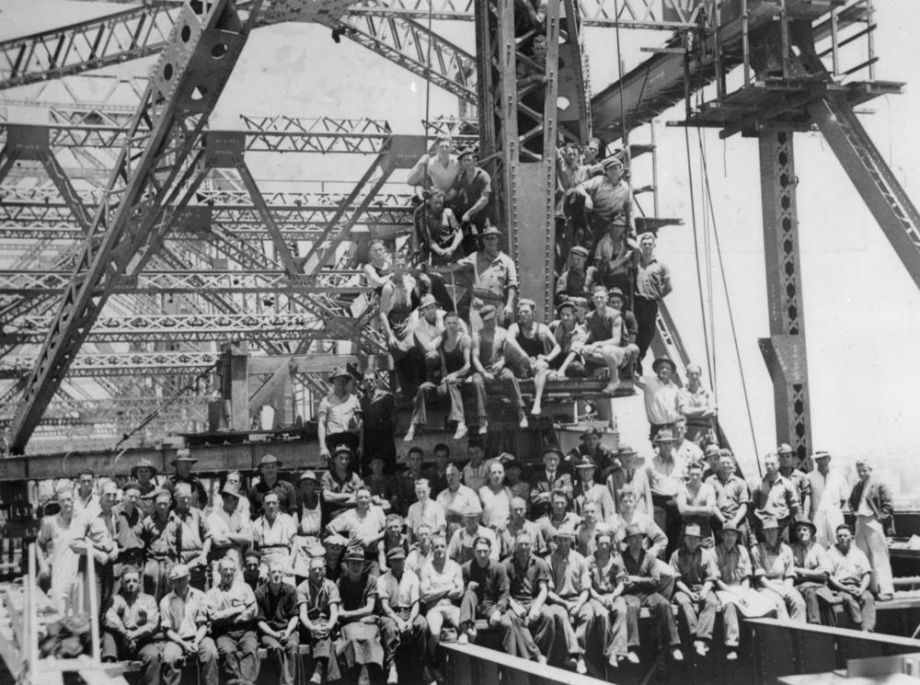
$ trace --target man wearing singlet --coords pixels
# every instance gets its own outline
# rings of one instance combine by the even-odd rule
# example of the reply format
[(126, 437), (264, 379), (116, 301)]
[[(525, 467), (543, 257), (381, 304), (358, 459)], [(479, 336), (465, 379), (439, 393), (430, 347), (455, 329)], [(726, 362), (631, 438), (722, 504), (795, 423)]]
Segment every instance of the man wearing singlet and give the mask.
[(497, 325), (496, 318), (496, 307), (492, 305), (484, 305), (480, 311), (483, 326), (474, 335), (472, 345), (472, 364), (475, 371), (472, 380), (475, 393), (480, 436), (488, 433), (485, 381), (498, 378), (510, 384), (512, 392), (512, 403), (518, 414), (520, 428), (526, 428), (528, 423), (523, 406), (523, 401), (518, 380), (506, 363), (506, 352), (509, 346), (515, 344), (508, 334), (507, 330)]
[(445, 329), (436, 348), (440, 359), (440, 381), (436, 384), (430, 381), (420, 385), (415, 398), (409, 429), (404, 438), (407, 443), (414, 440), (417, 427), (427, 424), (426, 394), (434, 390), (440, 396), (448, 395), (450, 399), (449, 421), (457, 423), (454, 440), (462, 439), (467, 433), (461, 390), (461, 386), (471, 368), (470, 356), (471, 342), (469, 337), (461, 331), (459, 315), (452, 310), (444, 315)]
[[(511, 361), (518, 376), (522, 378), (534, 377), (534, 402), (531, 411), (531, 416), (538, 416), (542, 413), (541, 402), (551, 363), (561, 353), (561, 349), (555, 337), (546, 325), (534, 320), (535, 302), (529, 299), (521, 299), (518, 304), (518, 322), (511, 324), (508, 330), (508, 336), (515, 340), (523, 356), (514, 354)], [(516, 352), (517, 348), (512, 348)]]
[(435, 155), (423, 154), (411, 171), (407, 179), (407, 184), (414, 186), (422, 186), (425, 190), (434, 189), (441, 190), (446, 193), (451, 191), (460, 172), (460, 164), (458, 158), (451, 153), (452, 147), (452, 139), (447, 135), (441, 135), (437, 137)]
[(619, 368), (623, 363), (626, 351), (621, 347), (623, 322), (620, 313), (607, 306), (608, 296), (607, 287), (598, 285), (594, 289), (592, 299), (595, 305), (595, 310), (589, 314), (586, 320), (587, 337), (582, 352), (585, 361), (607, 365), (609, 373), (609, 381), (603, 392), (612, 396), (619, 385)]

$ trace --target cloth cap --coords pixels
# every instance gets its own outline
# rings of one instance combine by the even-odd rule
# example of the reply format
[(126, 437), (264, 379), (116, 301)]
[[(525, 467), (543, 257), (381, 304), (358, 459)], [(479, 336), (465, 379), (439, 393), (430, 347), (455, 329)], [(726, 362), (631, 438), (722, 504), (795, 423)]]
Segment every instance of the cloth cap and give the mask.
[(266, 465), (275, 464), (279, 467), (281, 467), (282, 463), (275, 455), (269, 454), (265, 454), (260, 460), (258, 464), (260, 468)]
[(544, 449), (541, 456), (544, 457), (548, 454), (553, 454), (557, 456), (561, 460), (564, 456), (562, 452), (558, 448), (554, 447), (549, 447)]
[(457, 158), (461, 159), (466, 156), (471, 155), (475, 157), (477, 153), (475, 146), (467, 146), (459, 151)]
[(717, 445), (711, 444), (705, 448), (705, 454), (707, 457), (712, 456), (716, 456), (721, 455), (721, 449)]
[(308, 469), (301, 474), (299, 480), (303, 481), (304, 480), (311, 480), (315, 482), (318, 481), (316, 474), (313, 470)]
[(723, 524), (722, 529), (723, 533), (730, 531), (734, 531), (736, 533), (740, 534), (741, 532), (738, 526), (730, 522)]
[(597, 466), (593, 460), (587, 455), (583, 455), (578, 461), (575, 465), (575, 469), (584, 469), (589, 468), (596, 469)]
[(701, 537), (701, 527), (697, 524), (687, 524), (684, 529), (683, 535), (690, 536)]
[(431, 294), (429, 293), (422, 296), (419, 305), (419, 309), (425, 308), (429, 306), (437, 306), (437, 299)]
[(345, 562), (365, 562), (365, 555), (358, 549), (354, 548), (347, 551), (347, 552), (344, 558)]
[(235, 484), (230, 482), (226, 482), (221, 490), (221, 494), (230, 495), (239, 498), (240, 494), (239, 486)]
[(386, 556), (387, 560), (402, 559), (406, 559), (406, 554), (405, 550), (401, 547), (394, 547), (387, 551)]
[(624, 293), (621, 288), (617, 287), (612, 287), (608, 292), (608, 299), (614, 297), (618, 297), (625, 301), (626, 297)]
[(136, 473), (138, 469), (143, 468), (150, 468), (153, 474), (154, 475), (158, 474), (158, 470), (155, 466), (152, 461), (146, 458), (142, 458), (131, 470), (132, 477), (136, 477)]
[(617, 455), (624, 455), (629, 454), (633, 455), (637, 454), (636, 450), (631, 446), (625, 443), (621, 443), (618, 447), (617, 451)]
[(576, 533), (573, 527), (567, 524), (555, 530), (552, 538), (569, 538), (573, 539), (576, 537)]
[(330, 380), (334, 380), (340, 377), (351, 378), (350, 374), (342, 367), (335, 367), (329, 376)]
[(595, 436), (600, 437), (602, 433), (599, 429), (595, 428), (594, 429), (588, 430), (582, 433), (579, 437), (580, 439), (584, 439), (591, 436)]
[(645, 537), (645, 531), (636, 523), (627, 525), (625, 532), (625, 538), (629, 538), (637, 535)]
[(589, 252), (584, 246), (576, 245), (570, 249), (569, 253), (570, 255), (574, 254), (582, 256), (586, 258), (589, 256)]
[(610, 156), (603, 160), (602, 165), (605, 170), (611, 167), (615, 166), (624, 167), (624, 161), (617, 156)]
[(794, 527), (797, 530), (801, 526), (805, 526), (810, 528), (812, 535), (815, 535), (817, 531), (815, 524), (811, 521), (805, 518), (801, 518), (795, 522)]
[(342, 453), (345, 453), (352, 457), (353, 455), (352, 449), (346, 444), (340, 444), (335, 448), (333, 452), (333, 456), (336, 456)]
[(190, 572), (187, 566), (183, 564), (175, 564), (170, 569), (168, 573), (168, 580), (173, 581), (181, 579), (186, 577), (190, 577)]
[(781, 527), (778, 520), (773, 517), (767, 517), (762, 520), (762, 531), (771, 530), (777, 530)]
[(491, 235), (502, 237), (502, 232), (495, 226), (491, 225), (487, 225), (480, 233), (479, 237), (484, 238)]
[(575, 303), (570, 299), (566, 299), (558, 305), (556, 310), (558, 315), (562, 313), (563, 309), (570, 308), (574, 311), (575, 307)]
[(793, 447), (787, 443), (781, 443), (776, 450), (778, 454), (788, 453), (790, 454), (794, 453)]
[(188, 462), (193, 463), (199, 460), (195, 457), (191, 456), (190, 451), (186, 448), (182, 448), (177, 451), (176, 458), (172, 462), (173, 466), (179, 462)]

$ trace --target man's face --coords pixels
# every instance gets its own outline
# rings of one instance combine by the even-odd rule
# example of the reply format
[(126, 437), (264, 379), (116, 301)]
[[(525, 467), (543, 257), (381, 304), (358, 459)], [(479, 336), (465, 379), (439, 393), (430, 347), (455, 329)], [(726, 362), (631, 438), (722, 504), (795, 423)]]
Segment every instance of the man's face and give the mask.
[(567, 145), (564, 149), (564, 158), (569, 164), (573, 164), (578, 158), (578, 150), (575, 146), (571, 145)]
[(139, 590), (140, 585), (139, 576), (137, 573), (126, 573), (122, 578), (122, 586), (124, 589), (126, 594), (131, 595), (136, 594)]
[(462, 170), (468, 172), (473, 170), (475, 166), (475, 158), (471, 155), (466, 155), (460, 159), (460, 165)]
[(655, 238), (649, 235), (647, 235), (640, 240), (640, 248), (644, 255), (650, 255), (653, 253), (655, 246)]
[(797, 467), (797, 460), (794, 453), (785, 451), (779, 454), (781, 466), (783, 468), (789, 469)]
[(157, 513), (161, 518), (165, 518), (168, 514), (170, 509), (171, 503), (171, 499), (161, 497), (156, 500), (154, 506)]
[(495, 486), (501, 485), (504, 479), (504, 468), (499, 464), (494, 464), (489, 471), (489, 475), (490, 483)]
[(401, 533), (402, 529), (402, 525), (401, 521), (395, 519), (387, 522), (386, 527), (388, 534), (394, 539), (399, 537)]
[(176, 469), (177, 475), (181, 478), (186, 479), (191, 475), (192, 462), (186, 461), (180, 461), (176, 463)]
[(152, 476), (152, 472), (150, 468), (145, 466), (137, 468), (136, 473), (138, 481), (142, 483), (146, 483), (149, 482)]
[(386, 250), (385, 246), (381, 243), (375, 243), (371, 245), (369, 252), (372, 260), (378, 263), (383, 261), (386, 254)]
[(764, 469), (768, 475), (774, 475), (778, 472), (779, 466), (779, 461), (777, 456), (772, 454), (767, 454), (764, 459)]
[(612, 545), (611, 539), (609, 535), (601, 535), (596, 538), (596, 546), (598, 550), (605, 554), (610, 552)]
[(416, 496), (418, 501), (424, 501), (428, 499), (430, 490), (429, 486), (426, 484), (416, 484), (415, 489)]
[(269, 580), (272, 584), (277, 585), (281, 584), (284, 578), (284, 572), (282, 568), (277, 566), (273, 566), (269, 572)]
[(263, 501), (264, 510), (270, 519), (273, 519), (277, 514), (279, 510), (279, 502), (277, 496), (266, 496)]
[(345, 569), (347, 574), (350, 579), (356, 579), (360, 577), (363, 569), (364, 563), (360, 560), (348, 560), (345, 565)]
[(428, 525), (423, 527), (419, 527), (417, 531), (416, 536), (422, 546), (427, 547), (430, 543), (432, 532)]
[(443, 140), (439, 142), (437, 148), (438, 152), (442, 157), (446, 157), (450, 155), (451, 149), (451, 145), (450, 141)]
[(567, 501), (565, 497), (557, 496), (552, 499), (552, 509), (555, 516), (560, 517), (564, 515), (566, 511), (567, 507)]
[(124, 492), (123, 504), (128, 511), (132, 511), (138, 504), (140, 495), (139, 491), (133, 488), (130, 488)]
[(589, 433), (583, 438), (585, 445), (589, 452), (594, 452), (597, 448), (600, 443), (601, 439), (599, 435), (593, 433)]
[(592, 297), (592, 302), (593, 300), (596, 309), (601, 312), (605, 311), (606, 307), (607, 299), (607, 293), (603, 291), (599, 291), (594, 293)]
[(278, 466), (274, 463), (269, 463), (271, 464), (266, 464), (261, 467), (261, 471), (263, 478), (265, 481), (274, 483), (277, 479), (278, 475)]
[(434, 455), (435, 461), (437, 465), (440, 470), (446, 470), (449, 463), (450, 457), (449, 452), (440, 449), (435, 451)]
[(734, 473), (734, 461), (731, 457), (723, 456), (725, 457), (719, 456), (719, 472), (722, 478), (726, 479)]
[(469, 447), (468, 454), (472, 463), (476, 465), (480, 464), (482, 460), (484, 455), (482, 447), (478, 445), (473, 445)]
[(588, 467), (578, 467), (577, 472), (582, 482), (586, 484), (591, 483), (594, 479), (595, 469)]
[(550, 452), (543, 455), (543, 462), (545, 467), (548, 472), (554, 472), (558, 466), (559, 462), (559, 458), (557, 454), (553, 452)]
[(432, 304), (427, 306), (422, 309), (422, 313), (425, 319), (429, 323), (434, 323), (437, 318), (437, 304)]
[(316, 482), (309, 478), (300, 480), (300, 486), (301, 492), (307, 495), (311, 495), (315, 490), (316, 486)]
[(446, 473), (446, 478), (448, 486), (451, 490), (455, 490), (459, 487), (461, 479), (461, 475), (456, 468), (449, 468)]
[(700, 546), (701, 540), (698, 536), (692, 535), (684, 535), (684, 542), (686, 547), (689, 551), (694, 552)]
[[(244, 572), (249, 575), (258, 575), (259, 571), (259, 562), (256, 558), (252, 557), (247, 557), (244, 562)], [(312, 567), (311, 572), (312, 574)]]
[(532, 542), (529, 535), (522, 535), (517, 538), (515, 542), (515, 550), (518, 557), (524, 559), (529, 558), (532, 548)]
[(686, 371), (687, 375), (688, 381), (694, 384), (698, 383), (701, 379), (701, 373), (695, 369)]
[(347, 390), (348, 379), (343, 376), (336, 376), (333, 381), (333, 386), (336, 394), (341, 395), (345, 394)]
[(432, 550), (434, 559), (440, 561), (444, 559), (446, 555), (446, 542), (443, 537), (439, 536), (432, 541)]
[(478, 530), (479, 524), (479, 513), (475, 514), (468, 514), (463, 517), (463, 522), (465, 527), (469, 533), (473, 533)]
[(187, 491), (182, 491), (176, 492), (176, 509), (183, 512), (187, 511), (190, 507), (191, 503), (191, 494)]
[(584, 269), (586, 261), (586, 259), (584, 255), (578, 252), (571, 252), (569, 259), (571, 268), (579, 271)]
[(309, 570), (309, 578), (314, 584), (318, 584), (324, 579), (326, 572), (325, 565), (319, 564), (311, 563)]
[(370, 504), (371, 498), (370, 492), (366, 490), (359, 490), (356, 494), (356, 508), (362, 513), (368, 510)]
[(669, 364), (660, 364), (657, 369), (656, 373), (658, 377), (662, 382), (666, 382), (670, 380), (671, 376), (671, 368)]
[(699, 483), (702, 479), (702, 470), (697, 463), (687, 469), (688, 480), (692, 483)]
[(173, 590), (176, 594), (183, 595), (188, 589), (190, 581), (190, 577), (187, 575), (172, 581)]
[(223, 507), (226, 512), (231, 513), (235, 512), (239, 502), (239, 498), (227, 493), (223, 493), (222, 496), (223, 503)]
[(774, 528), (772, 529), (767, 529), (763, 531), (765, 541), (769, 547), (775, 547), (779, 539), (779, 529)]
[(78, 484), (80, 495), (85, 498), (89, 496), (92, 493), (94, 484), (94, 477), (87, 474), (85, 474), (80, 476)]
[(336, 454), (334, 458), (334, 462), (340, 471), (344, 471), (347, 470), (350, 463), (350, 455), (345, 452), (341, 452)]
[(618, 311), (623, 311), (624, 306), (624, 302), (622, 298), (618, 295), (613, 295), (608, 297), (608, 306)]
[(635, 510), (636, 501), (636, 497), (635, 493), (631, 492), (623, 492), (620, 499), (622, 507), (626, 513), (630, 513)]
[(571, 327), (575, 319), (574, 312), (572, 308), (566, 307), (559, 312), (559, 317), (562, 324), (567, 328)]
[(483, 238), (482, 241), (483, 246), (486, 252), (491, 255), (497, 254), (499, 250), (499, 237), (495, 235), (490, 235)]
[(738, 533), (732, 530), (727, 530), (722, 532), (724, 545), (728, 549), (732, 549), (738, 541)]
[(872, 472), (872, 469), (869, 465), (861, 463), (857, 463), (856, 468), (858, 476), (860, 480), (865, 480), (869, 478)]
[(232, 585), (236, 570), (234, 565), (230, 563), (225, 564), (221, 563), (219, 566), (219, 571), (222, 585), (227, 586)]
[(686, 433), (686, 423), (681, 421), (677, 421), (674, 425), (676, 436), (678, 442), (682, 442), (685, 437)]
[(844, 528), (837, 531), (836, 536), (837, 545), (840, 550), (845, 553), (849, 551), (852, 543), (852, 534), (849, 530)]
[(811, 540), (811, 531), (809, 527), (804, 525), (801, 525), (796, 527), (796, 536), (799, 542), (804, 544), (808, 544)]
[(592, 142), (587, 145), (585, 149), (585, 155), (586, 159), (591, 160), (595, 159), (597, 156), (599, 151), (599, 147), (597, 143)]
[(586, 520), (589, 524), (593, 524), (597, 522), (597, 506), (593, 502), (589, 502), (584, 505), (583, 509), (583, 513)]
[(663, 457), (670, 457), (674, 447), (674, 441), (670, 440), (660, 440), (656, 442), (659, 451), (659, 455)]
[(615, 164), (610, 166), (606, 167), (605, 172), (606, 175), (611, 182), (615, 184), (621, 180), (623, 176), (623, 168), (620, 166)]
[(422, 461), (422, 457), (421, 453), (417, 452), (410, 452), (407, 456), (407, 463), (411, 470), (415, 472), (420, 468)]
[(642, 549), (643, 545), (643, 535), (633, 535), (626, 538), (627, 545), (630, 551), (634, 554), (638, 553)]
[(518, 307), (518, 321), (520, 325), (528, 326), (534, 321), (534, 314), (532, 308), (528, 305), (524, 305)]
[(572, 539), (567, 535), (559, 535), (554, 538), (557, 546), (557, 550), (561, 552), (563, 556), (570, 551), (572, 544)]
[(514, 520), (519, 521), (523, 519), (526, 513), (526, 504), (522, 501), (513, 501), (511, 507), (511, 515)]
[(460, 321), (458, 317), (453, 315), (445, 317), (445, 326), (451, 336), (456, 336), (459, 330), (460, 326)]
[(364, 375), (362, 381), (363, 386), (368, 392), (372, 392), (376, 389), (377, 385), (377, 380), (375, 375), (371, 373)]
[(584, 322), (587, 316), (588, 312), (588, 307), (580, 304), (575, 307), (575, 316), (576, 320), (580, 323)]
[(475, 548), (475, 556), (478, 564), (482, 567), (488, 566), (491, 549), (489, 545), (483, 542), (478, 542)]
[(540, 59), (545, 57), (547, 49), (547, 45), (545, 39), (543, 40), (535, 40), (533, 44), (533, 53), (535, 58)]

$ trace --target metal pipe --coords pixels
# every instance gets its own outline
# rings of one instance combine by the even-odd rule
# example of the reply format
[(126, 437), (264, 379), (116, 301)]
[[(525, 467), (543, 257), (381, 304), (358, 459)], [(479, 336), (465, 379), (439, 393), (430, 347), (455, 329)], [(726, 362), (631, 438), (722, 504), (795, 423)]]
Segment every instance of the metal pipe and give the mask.
[(836, 77), (839, 72), (839, 56), (838, 33), (838, 20), (836, 8), (832, 8), (830, 20), (831, 21), (832, 63), (832, 74)]
[(870, 81), (875, 81), (875, 63), (877, 59), (875, 56), (875, 46), (874, 33), (872, 29), (874, 26), (874, 9), (873, 0), (866, 0), (866, 5), (867, 17), (866, 19), (868, 35), (867, 41), (868, 53), (868, 58), (867, 63), (869, 67), (869, 77)]
[(742, 32), (742, 42), (744, 82), (746, 88), (750, 82), (750, 56), (749, 33), (749, 19), (748, 0), (741, 0)]

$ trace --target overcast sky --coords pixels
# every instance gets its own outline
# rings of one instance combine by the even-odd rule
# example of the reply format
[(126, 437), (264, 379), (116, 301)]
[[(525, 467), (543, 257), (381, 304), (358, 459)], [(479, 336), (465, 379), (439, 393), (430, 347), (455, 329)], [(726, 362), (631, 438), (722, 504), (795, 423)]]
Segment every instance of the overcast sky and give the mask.
[[(795, 135), (802, 269), (814, 446), (834, 453), (836, 463), (848, 469), (856, 456), (878, 457), (881, 472), (906, 494), (917, 471), (917, 394), (920, 360), (913, 352), (920, 333), (920, 295), (832, 153), (818, 134)], [(741, 358), (735, 356), (714, 254), (711, 263), (714, 319), (716, 391), (728, 437), (744, 463), (776, 447), (770, 381), (756, 342), (768, 333), (756, 140), (736, 136), (722, 142), (715, 131), (702, 133), (715, 203), (715, 214), (737, 327)], [(398, 133), (421, 133), (427, 88), (418, 78), (352, 42), (332, 43), (328, 30), (310, 25), (288, 24), (254, 31), (218, 106), (213, 125), (235, 126), (240, 113), (382, 118)], [(684, 217), (685, 226), (666, 228), (661, 232), (660, 257), (673, 269), (675, 290), (668, 301), (686, 344), (700, 361), (705, 359), (690, 218), (687, 163), (683, 130), (663, 125), (681, 117), (682, 107), (663, 114), (658, 129), (661, 216)], [(920, 198), (920, 151), (916, 134), (920, 104), (915, 85), (908, 83), (904, 95), (876, 99), (861, 109), (873, 111), (861, 118), (911, 197)], [(901, 0), (877, 0), (878, 79), (909, 82), (920, 64), (916, 43), (920, 4)], [(0, 39), (114, 11), (122, 5), (27, 0), (0, 0)], [(371, 161), (350, 157), (346, 161), (302, 155), (251, 155), (250, 162), (258, 179), (357, 179)], [(613, 29), (588, 29), (592, 90), (596, 92), (618, 78)], [(627, 69), (649, 56), (638, 48), (661, 45), (666, 33), (622, 31)], [(697, 132), (689, 131), (701, 245), (706, 242), (703, 218)], [(473, 23), (435, 25), (460, 46), (473, 49)], [(430, 116), (456, 113), (456, 99), (431, 86)], [(741, 391), (741, 369), (747, 381), (753, 409), (755, 441), (751, 439)], [(143, 73), (150, 59), (119, 67), (118, 73)], [(635, 185), (651, 183), (646, 165), (637, 163)], [(710, 275), (703, 273), (703, 290), (710, 291)], [(647, 140), (647, 130), (640, 130), (633, 140)], [(6, 91), (0, 97), (18, 98), (16, 91)]]

